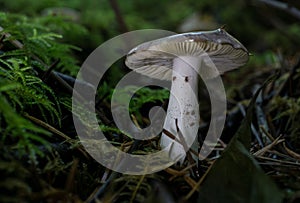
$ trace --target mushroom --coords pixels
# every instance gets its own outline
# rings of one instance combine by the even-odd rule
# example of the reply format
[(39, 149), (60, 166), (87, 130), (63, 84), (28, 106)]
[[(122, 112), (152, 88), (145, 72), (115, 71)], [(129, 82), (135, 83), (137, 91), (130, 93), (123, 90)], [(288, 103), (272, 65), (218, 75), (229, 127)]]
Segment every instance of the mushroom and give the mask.
[[(166, 37), (152, 41), (144, 43), (131, 50), (128, 54), (125, 62), (128, 67), (141, 74), (158, 79), (171, 81), (171, 86), (170, 95), (166, 118), (163, 127), (166, 131), (162, 133), (160, 144), (163, 149), (168, 150), (170, 158), (175, 161), (183, 161), (186, 154), (186, 150), (183, 146), (178, 134), (179, 132), (183, 135), (186, 146), (191, 146), (197, 136), (200, 120), (198, 98), (198, 75), (199, 71), (213, 70), (208, 64), (212, 61), (217, 69), (213, 71), (207, 71), (210, 75), (206, 76), (212, 78), (227, 71), (237, 68), (243, 65), (248, 61), (249, 55), (248, 51), (240, 42), (230, 35), (223, 29), (218, 29), (213, 31), (184, 33)], [(173, 139), (164, 133), (167, 131), (174, 135), (177, 139)]]

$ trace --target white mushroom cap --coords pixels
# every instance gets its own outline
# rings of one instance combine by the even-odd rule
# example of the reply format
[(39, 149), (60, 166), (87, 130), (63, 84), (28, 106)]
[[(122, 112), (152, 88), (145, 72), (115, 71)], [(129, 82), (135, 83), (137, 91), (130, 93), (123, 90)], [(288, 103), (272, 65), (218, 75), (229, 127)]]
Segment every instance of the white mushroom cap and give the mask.
[(125, 62), (128, 67), (139, 73), (153, 78), (165, 80), (171, 80), (172, 75), (173, 59), (179, 56), (192, 56), (199, 57), (207, 55), (217, 68), (220, 74), (239, 67), (245, 64), (249, 58), (249, 53), (245, 47), (236, 39), (230, 35), (223, 29), (218, 29), (213, 31), (199, 32), (194, 32), (175, 35), (148, 42), (142, 44), (131, 50), (128, 54)]

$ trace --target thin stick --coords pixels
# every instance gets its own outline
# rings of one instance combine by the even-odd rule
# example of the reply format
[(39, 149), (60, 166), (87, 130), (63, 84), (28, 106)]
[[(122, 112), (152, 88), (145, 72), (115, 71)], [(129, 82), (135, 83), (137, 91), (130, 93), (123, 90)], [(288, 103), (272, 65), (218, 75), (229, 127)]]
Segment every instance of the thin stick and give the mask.
[(170, 171), (167, 170), (172, 168), (170, 168), (166, 169), (166, 171), (173, 175), (173, 176), (168, 179), (170, 181), (171, 181), (180, 176), (183, 176), (187, 174), (188, 173), (188, 169), (189, 170), (196, 166), (196, 163), (195, 163), (191, 165), (190, 165), (179, 171), (173, 169)]
[(257, 158), (264, 160), (270, 161), (272, 162), (276, 162), (281, 164), (285, 164), (294, 166), (298, 166), (299, 168), (300, 164), (300, 163), (288, 161), (274, 159), (272, 158), (260, 156), (257, 156)]
[(39, 125), (53, 133), (60, 136), (61, 137), (65, 140), (69, 142), (70, 141), (74, 141), (74, 140), (60, 131), (48, 124), (43, 121), (42, 121), (39, 119), (29, 115), (30, 114), (25, 113), (23, 116), (29, 119), (35, 123)]
[[(53, 133), (60, 136), (62, 138), (71, 145), (76, 143), (77, 141), (71, 138), (62, 132), (53, 127), (47, 123), (44, 122), (39, 119), (29, 115), (30, 114), (25, 113), (23, 116), (27, 118), (40, 126)], [(79, 145), (77, 148), (85, 157), (89, 157), (83, 148)]]
[(284, 149), (286, 150), (289, 155), (298, 160), (300, 160), (300, 154), (297, 153), (293, 151), (286, 146), (285, 141), (283, 144)]
[(137, 182), (137, 186), (135, 188), (135, 190), (134, 190), (130, 200), (130, 203), (134, 202), (134, 200), (139, 189), (145, 177), (145, 175), (142, 175), (138, 183)]
[(58, 64), (60, 61), (60, 59), (57, 60), (52, 64), (50, 66), (41, 77), (42, 80), (45, 81), (48, 79), (50, 74)]
[[(184, 176), (185, 181), (192, 187), (190, 188), (194, 188), (197, 184), (193, 179), (188, 176)], [(199, 188), (196, 187), (196, 189), (199, 193)]]
[(189, 151), (189, 149), (185, 141), (184, 137), (181, 132), (178, 126), (178, 121), (179, 120), (175, 119), (176, 130), (177, 132), (182, 145), (187, 155), (187, 158), (191, 165), (192, 163), (192, 166), (195, 162), (191, 155)]
[(214, 161), (209, 167), (205, 173), (201, 178), (192, 189), (184, 198), (184, 200), (185, 200), (187, 201), (194, 193), (198, 188), (199, 190), (199, 187), (204, 180), (211, 169), (213, 165)]
[(170, 138), (174, 140), (179, 141), (177, 138), (176, 140), (176, 138), (172, 133), (165, 129), (163, 129), (162, 132), (168, 136)]
[(273, 136), (262, 126), (259, 126), (259, 127), (264, 134), (272, 141), (274, 141), (275, 140)]
[(65, 190), (68, 192), (72, 192), (72, 191), (74, 184), (75, 177), (79, 161), (78, 159), (74, 159), (73, 163), (72, 165), (68, 176), (67, 179), (65, 186)]
[(272, 148), (272, 147), (282, 142), (284, 142), (284, 139), (279, 139), (283, 136), (280, 136), (276, 138), (273, 142), (261, 149), (257, 151), (252, 155), (256, 156), (260, 156), (265, 155), (263, 154)]
[(299, 10), (296, 8), (290, 5), (283, 2), (282, 2), (275, 0), (261, 0), (259, 1), (275, 8), (277, 8), (283, 10), (292, 15), (300, 20), (300, 10)]
[(118, 4), (116, 0), (109, 0), (109, 2), (115, 14), (116, 19), (120, 27), (121, 32), (128, 32), (128, 29), (125, 22), (120, 10)]

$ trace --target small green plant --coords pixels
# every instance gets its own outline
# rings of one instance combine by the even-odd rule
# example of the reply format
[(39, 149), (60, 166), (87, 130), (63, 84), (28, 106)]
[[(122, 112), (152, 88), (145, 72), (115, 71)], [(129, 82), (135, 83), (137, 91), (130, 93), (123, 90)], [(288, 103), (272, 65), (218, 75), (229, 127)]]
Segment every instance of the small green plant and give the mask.
[[(18, 58), (10, 58), (5, 60), (0, 55), (0, 75), (4, 78), (6, 78), (9, 83), (12, 82), (12, 84), (18, 84), (14, 90), (6, 92), (7, 97), (8, 95), (9, 100), (15, 109), (19, 109), (21, 111), (32, 108), (37, 107), (45, 120), (50, 116), (52, 122), (59, 121), (60, 119), (60, 110), (59, 106), (58, 101), (53, 91), (48, 86), (44, 84), (42, 80), (35, 75), (32, 67), (28, 65), (28, 59), (27, 57), (16, 59)], [(52, 100), (46, 95), (50, 95), (53, 99)]]
[(30, 161), (36, 164), (37, 162), (37, 156), (45, 156), (39, 147), (40, 144), (44, 147), (49, 150), (49, 144), (45, 138), (51, 134), (47, 131), (42, 129), (34, 125), (30, 122), (17, 113), (10, 105), (6, 99), (0, 94), (1, 98), (0, 99), (1, 125), (6, 127), (0, 130), (1, 136), (1, 145), (9, 146), (11, 150), (15, 151), (19, 158), (23, 156), (28, 156)]
[[(129, 114), (135, 116), (139, 122), (142, 122), (142, 117), (147, 117), (148, 112), (151, 108), (152, 106), (157, 105), (162, 105), (165, 100), (169, 98), (169, 91), (165, 89), (156, 89), (149, 87), (144, 87), (135, 92), (133, 91), (137, 88), (133, 86), (128, 86), (123, 89), (119, 90), (121, 92), (118, 92), (117, 104), (113, 104), (116, 105), (121, 105), (125, 107), (126, 104), (123, 103), (127, 101), (129, 95), (133, 95), (131, 99), (130, 97), (129, 110)], [(111, 89), (111, 96), (114, 91), (114, 89)], [(145, 109), (145, 105), (149, 105), (149, 107)]]
[(165, 89), (153, 89), (149, 87), (145, 87), (137, 91), (131, 101), (130, 106), (131, 113), (135, 112), (140, 112), (141, 109), (144, 104), (149, 103), (155, 104), (156, 103), (162, 103), (167, 99), (169, 98), (169, 91)]
[[(78, 67), (72, 51), (75, 47), (62, 42), (64, 30), (72, 28), (71, 23), (64, 21), (57, 17), (49, 16), (30, 18), (22, 15), (2, 13), (0, 11), (0, 33), (1, 39), (0, 46), (1, 48), (0, 57), (0, 125), (1, 145), (15, 152), (19, 158), (26, 156), (33, 163), (38, 163), (37, 158), (39, 156), (43, 157), (45, 153), (41, 150), (41, 146), (46, 149), (50, 150), (48, 141), (51, 133), (41, 128), (36, 126), (23, 116), (28, 114), (34, 115), (48, 123), (60, 126), (61, 120), (61, 111), (60, 102), (55, 92), (43, 81), (41, 76), (54, 61), (60, 61), (55, 70), (71, 74), (76, 74)], [(73, 26), (79, 29), (79, 26)]]
[(76, 75), (79, 68), (77, 64), (78, 62), (74, 56), (73, 50), (81, 50), (77, 47), (64, 43), (64, 34), (68, 33), (72, 30), (73, 35), (83, 35), (86, 31), (84, 28), (74, 23), (68, 22), (59, 17), (53, 16), (46, 16), (30, 18), (23, 15), (13, 14), (9, 14), (0, 12), (0, 18), (1, 26), (3, 29), (0, 33), (10, 33), (2, 41), (6, 42), (14, 40), (19, 40), (23, 46), (18, 45), (17, 49), (6, 48), (4, 55), (12, 57), (24, 56), (28, 56), (30, 65), (34, 63), (44, 70), (50, 66), (55, 61), (59, 60), (60, 62), (55, 70), (72, 75)]

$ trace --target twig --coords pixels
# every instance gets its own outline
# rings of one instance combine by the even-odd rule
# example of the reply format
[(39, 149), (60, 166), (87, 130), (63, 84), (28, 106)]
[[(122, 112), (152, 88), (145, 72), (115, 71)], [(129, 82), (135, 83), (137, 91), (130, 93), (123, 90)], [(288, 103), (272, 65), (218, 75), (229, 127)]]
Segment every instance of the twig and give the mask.
[(133, 121), (133, 122), (137, 127), (138, 129), (142, 129), (141, 128), (138, 122), (136, 117), (132, 114), (131, 113), (131, 117)]
[[(188, 146), (186, 144), (184, 137), (181, 132), (178, 126), (178, 121), (176, 118), (175, 122), (176, 126), (176, 129), (178, 133), (179, 139), (181, 140), (182, 146), (183, 146), (185, 151), (186, 151), (187, 158), (190, 164), (191, 165), (195, 165), (195, 166), (192, 166), (191, 169), (190, 169), (193, 175), (198, 178), (199, 176), (199, 172), (197, 167), (196, 166), (196, 163), (191, 154), (191, 148), (188, 148)], [(196, 154), (197, 160), (198, 158), (198, 154)]]
[(63, 139), (67, 141), (72, 141), (70, 140), (74, 141), (74, 140), (60, 131), (53, 127), (47, 123), (44, 122), (39, 119), (29, 115), (30, 114), (25, 113), (24, 116), (25, 117), (29, 119), (35, 123), (43, 127), (53, 133), (58, 135), (63, 138)]
[[(178, 142), (183, 145), (182, 141), (175, 137), (172, 133), (165, 129), (162, 130), (162, 131), (165, 135), (174, 140)], [(191, 148), (187, 150), (189, 151), (196, 156), (198, 156), (198, 153), (193, 150)], [(181, 135), (183, 138), (182, 134)]]
[[(0, 51), (2, 49), (3, 45), (3, 40), (5, 39), (5, 35), (3, 35), (5, 34), (1, 35), (0, 40)], [(0, 29), (0, 31), (1, 31), (1, 30)]]
[(214, 162), (209, 166), (209, 167), (205, 173), (201, 178), (192, 189), (184, 198), (186, 201), (193, 195), (195, 191), (199, 189), (199, 187), (204, 180), (208, 174), (212, 167)]
[(109, 0), (109, 2), (115, 14), (116, 19), (120, 27), (121, 32), (128, 32), (128, 29), (125, 22), (120, 10), (118, 4), (116, 0)]
[(271, 161), (272, 162), (276, 162), (283, 165), (285, 164), (288, 165), (296, 166), (300, 167), (300, 163), (288, 161), (274, 159), (272, 158), (260, 156), (255, 157), (263, 160)]
[(72, 165), (68, 176), (67, 179), (65, 186), (65, 190), (68, 192), (72, 192), (73, 187), (74, 183), (74, 180), (79, 161), (78, 159), (74, 159), (73, 163)]
[[(76, 143), (76, 141), (63, 133), (50, 125), (49, 124), (44, 122), (39, 119), (29, 115), (30, 114), (25, 113), (23, 116), (27, 118), (40, 126), (46, 129), (55, 134), (60, 136), (62, 138), (67, 142), (72, 145)], [(89, 157), (88, 156), (85, 151), (81, 146), (77, 146), (79, 147), (77, 148), (85, 157)]]
[(225, 144), (221, 139), (218, 139), (219, 142), (223, 148), (223, 151), (227, 146), (226, 142)]
[(50, 66), (44, 73), (41, 77), (42, 80), (45, 81), (48, 79), (50, 74), (58, 64), (60, 61), (60, 59), (57, 60), (52, 64)]
[(176, 170), (171, 168), (166, 168), (165, 171), (170, 174), (172, 175), (174, 175), (167, 180), (171, 181), (173, 180), (177, 177), (186, 175), (188, 171), (189, 170), (193, 167), (196, 166), (196, 163), (192, 165), (190, 165), (179, 171)]
[[(267, 136), (270, 141), (274, 141), (275, 140), (273, 136), (263, 127), (265, 126), (259, 126), (259, 127), (262, 132), (263, 133)], [(279, 134), (278, 138), (280, 136)]]
[(252, 155), (257, 156), (261, 156), (266, 152), (272, 148), (274, 146), (282, 142), (284, 142), (284, 139), (279, 139), (283, 136), (280, 136), (278, 137), (271, 143), (263, 148), (259, 150)]
[[(184, 176), (185, 181), (192, 187), (190, 188), (195, 188), (195, 187), (197, 184), (193, 179), (188, 176)], [(196, 188), (196, 189), (199, 193), (199, 188), (197, 187)]]
[[(24, 45), (20, 42), (17, 40), (10, 40), (10, 43), (17, 48), (22, 49)], [(6, 38), (8, 38), (12, 36), (8, 33), (3, 33), (2, 32), (3, 36), (2, 35), (3, 39)], [(4, 30), (0, 25), (0, 32)]]
[(293, 151), (287, 147), (286, 146), (285, 142), (284, 141), (283, 146), (284, 148), (289, 155), (298, 160), (300, 160), (300, 154), (297, 153)]
[[(182, 145), (186, 153), (187, 157), (188, 160), (191, 165), (193, 165), (195, 162), (191, 155), (190, 151), (189, 153), (189, 148), (186, 143), (184, 137), (181, 132), (178, 126), (178, 121), (179, 120), (175, 119), (176, 130), (177, 132)], [(194, 172), (196, 174), (197, 174), (195, 170)]]
[(176, 138), (172, 133), (171, 134), (168, 130), (164, 129), (161, 131), (170, 138), (174, 140), (179, 141), (177, 138), (176, 140)]
[[(166, 168), (163, 170), (170, 174), (174, 176), (180, 176), (186, 174), (181, 172), (182, 171), (178, 171), (169, 167), (170, 168)], [(170, 182), (170, 179), (169, 180)]]
[[(0, 39), (0, 43), (2, 43), (5, 38), (5, 37), (4, 33), (3, 35), (1, 35)], [(3, 31), (1, 29), (0, 27), (0, 31)]]
[(130, 200), (130, 203), (133, 203), (139, 189), (145, 177), (145, 175), (142, 175), (140, 179), (135, 188), (135, 190), (134, 190)]
[[(296, 162), (297, 162), (297, 159), (294, 158), (287, 154), (282, 153), (277, 151), (278, 150), (271, 150), (273, 149), (269, 150), (270, 156), (271, 154), (276, 156), (277, 159), (281, 159), (280, 158), (291, 161)], [(272, 157), (271, 155), (270, 157)]]
[(299, 10), (296, 8), (286, 3), (277, 1), (278, 0), (259, 0), (259, 1), (275, 8), (277, 8), (286, 12), (292, 15), (300, 20), (300, 10)]

